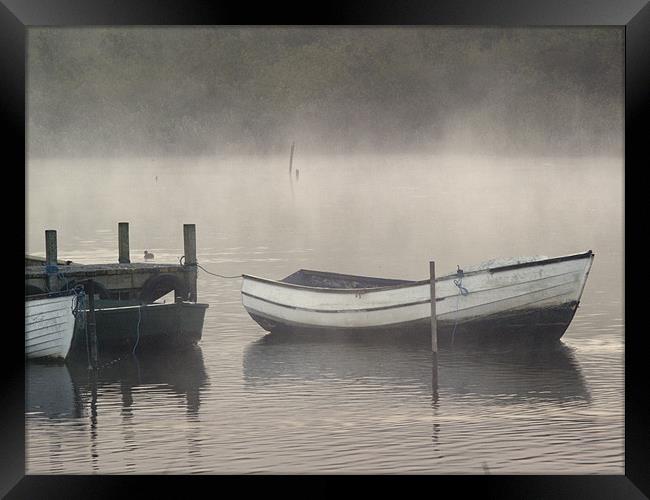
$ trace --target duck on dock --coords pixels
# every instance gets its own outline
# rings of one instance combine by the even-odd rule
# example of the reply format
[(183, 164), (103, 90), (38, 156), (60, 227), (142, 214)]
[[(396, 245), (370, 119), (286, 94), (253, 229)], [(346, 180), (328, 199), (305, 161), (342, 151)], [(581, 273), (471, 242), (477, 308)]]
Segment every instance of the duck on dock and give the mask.
[(144, 253), (144, 258), (145, 260), (149, 260), (154, 259), (155, 255), (147, 250), (145, 250)]

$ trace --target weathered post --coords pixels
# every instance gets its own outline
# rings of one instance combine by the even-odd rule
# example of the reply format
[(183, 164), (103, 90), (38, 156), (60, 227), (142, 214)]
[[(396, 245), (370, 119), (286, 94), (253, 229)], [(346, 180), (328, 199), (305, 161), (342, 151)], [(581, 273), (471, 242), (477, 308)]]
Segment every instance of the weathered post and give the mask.
[(430, 261), (430, 284), (431, 306), (431, 338), (433, 369), (432, 379), (433, 385), (433, 389), (436, 390), (438, 381), (438, 365), (437, 361), (438, 346), (437, 329), (436, 306), (435, 281), (435, 261)]
[(193, 302), (197, 302), (197, 268), (196, 245), (196, 229), (195, 224), (184, 224), (183, 228), (184, 232), (184, 265), (190, 268), (189, 272), (186, 274), (188, 278), (189, 300)]
[(57, 232), (54, 230), (45, 230), (46, 248), (46, 265), (47, 281), (48, 291), (53, 292), (59, 290), (59, 286), (57, 274), (58, 274), (57, 257)]
[(119, 252), (118, 263), (130, 263), (129, 238), (129, 224), (126, 222), (118, 222), (118, 248)]
[(292, 166), (294, 151), (294, 142), (292, 142), (290, 154), (289, 171), (290, 177), (292, 173)]
[(96, 329), (95, 306), (94, 300), (95, 298), (95, 284), (93, 280), (90, 280), (86, 286), (86, 292), (88, 296), (89, 312), (87, 325), (89, 336), (91, 363), (91, 367), (95, 371), (98, 367), (98, 357), (97, 342)]

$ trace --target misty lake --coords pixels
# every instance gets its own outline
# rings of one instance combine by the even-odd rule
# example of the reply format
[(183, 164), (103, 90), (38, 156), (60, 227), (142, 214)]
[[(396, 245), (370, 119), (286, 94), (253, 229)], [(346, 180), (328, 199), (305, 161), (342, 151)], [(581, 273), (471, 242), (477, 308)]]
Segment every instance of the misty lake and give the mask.
[(26, 470), (27, 474), (226, 473), (624, 474), (624, 286), (623, 219), (624, 170), (622, 158), (520, 158), (382, 155), (303, 156), (297, 146), (293, 167), (301, 174), (289, 176), (288, 156), (28, 160), (26, 186), (26, 252), (44, 256), (44, 230), (58, 230), (58, 257), (81, 263), (117, 262), (117, 223), (130, 222), (131, 261), (142, 262), (145, 249), (155, 253), (155, 262), (177, 263), (183, 252), (182, 224), (196, 223), (198, 262), (209, 271), (226, 275), (251, 274), (279, 280), (301, 268), (410, 280), (427, 279), (431, 259), (441, 274), (493, 258), (526, 255), (558, 256), (593, 249), (595, 260), (576, 316), (557, 346), (533, 349), (452, 347), (439, 351), (439, 390), (432, 391), (430, 346), (425, 339), (356, 339), (347, 335), (321, 337), (266, 334), (241, 306), (240, 279), (223, 279), (198, 271), (198, 301), (208, 303), (201, 343), (192, 349), (104, 357), (97, 383), (91, 385), (85, 361), (59, 364), (29, 362), (26, 366)]

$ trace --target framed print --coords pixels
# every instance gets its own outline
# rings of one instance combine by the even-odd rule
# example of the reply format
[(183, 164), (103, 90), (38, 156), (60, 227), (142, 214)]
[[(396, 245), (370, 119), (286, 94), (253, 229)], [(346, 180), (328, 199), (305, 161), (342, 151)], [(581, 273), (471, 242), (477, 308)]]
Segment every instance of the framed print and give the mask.
[[(406, 2), (398, 6), (322, 6), (319, 12), (279, 7), (254, 9), (196, 2), (2, 2), (3, 117), (11, 165), (24, 165), (24, 225), (6, 235), (25, 234), (25, 285), (25, 300), (9, 309), (26, 335), (11, 334), (6, 365), (2, 494), (9, 497), (112, 495), (171, 474), (197, 481), (255, 475), (301, 478), (316, 476), (404, 476), (435, 488), (445, 484), (464, 493), (467, 487), (514, 498), (643, 498), (649, 494), (647, 414), (643, 413), (644, 341), (634, 319), (642, 294), (632, 290), (644, 266), (627, 251), (640, 233), (629, 205), (641, 165), (648, 96), (648, 7), (642, 0), (616, 6), (586, 2)], [(401, 481), (381, 478), (387, 486), (403, 489)]]

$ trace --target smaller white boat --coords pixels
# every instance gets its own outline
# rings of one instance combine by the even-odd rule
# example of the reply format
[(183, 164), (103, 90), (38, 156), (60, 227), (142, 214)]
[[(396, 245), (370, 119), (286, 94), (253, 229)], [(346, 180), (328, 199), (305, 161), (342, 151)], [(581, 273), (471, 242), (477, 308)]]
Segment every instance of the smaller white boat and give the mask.
[(27, 296), (25, 306), (25, 352), (28, 359), (42, 358), (58, 358), (65, 359), (69, 352), (73, 336), (75, 324), (75, 316), (74, 311), (77, 299), (77, 295), (73, 292), (67, 292), (63, 294)]

